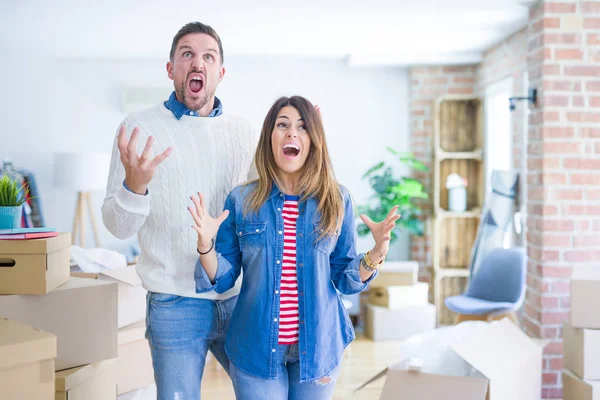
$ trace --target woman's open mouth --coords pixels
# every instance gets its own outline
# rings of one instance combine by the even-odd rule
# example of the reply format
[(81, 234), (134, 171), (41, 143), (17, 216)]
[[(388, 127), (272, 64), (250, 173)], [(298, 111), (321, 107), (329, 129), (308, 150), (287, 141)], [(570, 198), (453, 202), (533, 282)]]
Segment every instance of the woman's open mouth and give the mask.
[(287, 144), (283, 146), (283, 153), (286, 158), (290, 158), (292, 159), (298, 156), (300, 151), (300, 147), (294, 144)]

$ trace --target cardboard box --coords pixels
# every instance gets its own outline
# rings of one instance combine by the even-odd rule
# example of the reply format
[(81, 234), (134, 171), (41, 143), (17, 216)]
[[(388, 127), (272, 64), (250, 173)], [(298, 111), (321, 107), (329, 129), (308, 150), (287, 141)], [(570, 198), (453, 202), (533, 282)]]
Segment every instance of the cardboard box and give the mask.
[[(540, 398), (542, 373), (542, 354), (543, 346), (532, 340), (508, 319), (485, 324), (485, 325), (461, 335), (456, 335), (448, 341), (448, 348), (443, 355), (453, 357), (451, 362), (440, 362), (440, 352), (431, 349), (430, 358), (424, 361), (420, 372), (409, 371), (405, 368), (411, 359), (406, 359), (397, 364), (382, 371), (364, 384), (358, 390), (381, 377), (386, 376), (381, 399), (386, 400), (398, 399), (401, 392), (403, 400), (531, 400)], [(466, 329), (469, 323), (464, 323), (445, 329)], [(416, 338), (412, 338), (414, 343), (424, 343)], [(426, 348), (435, 346), (425, 342)], [(448, 364), (459, 367), (449, 369)]]
[(117, 383), (119, 395), (138, 389), (146, 387), (154, 382), (154, 373), (149, 345), (148, 341), (145, 337), (145, 321), (143, 321), (119, 330), (118, 335), (119, 344), (118, 349), (119, 357), (117, 363)]
[(57, 335), (58, 355), (56, 361), (56, 370), (67, 369), (117, 357), (117, 284), (87, 279), (71, 278), (68, 282), (45, 296), (9, 295), (0, 296), (0, 315)]
[(570, 325), (577, 328), (587, 328), (600, 329), (600, 315), (595, 308), (600, 290), (600, 269), (593, 266), (580, 266), (573, 268), (570, 283), (570, 293), (571, 298), (570, 303)]
[(402, 340), (413, 335), (433, 330), (436, 326), (436, 307), (428, 303), (423, 306), (414, 306), (397, 309), (392, 309), (371, 305), (367, 305), (367, 309), (365, 325), (365, 334), (371, 339), (376, 341), (387, 340)]
[(369, 304), (375, 305), (392, 309), (397, 309), (410, 306), (423, 306), (428, 304), (428, 299), (429, 285), (426, 283), (418, 282), (417, 284), (413, 285), (382, 287), (369, 288)]
[(61, 233), (57, 236), (49, 238), (25, 240), (0, 240), (0, 294), (46, 294), (68, 281), (70, 268), (71, 233)]
[(584, 380), (600, 380), (600, 330), (575, 328), (564, 322), (563, 329), (564, 367), (571, 371)]
[(0, 318), (0, 397), (4, 400), (21, 400), (25, 399), (50, 400), (54, 398), (54, 362), (57, 352), (57, 341), (56, 336), (33, 328), (19, 322), (9, 320), (4, 318)]
[(142, 283), (134, 266), (110, 270), (100, 273), (94, 273), (72, 272), (70, 276), (113, 282), (118, 283), (118, 329), (122, 328), (144, 320), (146, 316), (146, 297), (147, 291), (142, 287)]
[(116, 359), (113, 359), (57, 372), (55, 380), (56, 390), (55, 400), (116, 400), (117, 394)]
[(562, 374), (563, 390), (563, 400), (600, 400), (600, 381), (585, 381), (574, 375), (571, 371), (563, 370)]
[(414, 261), (386, 261), (380, 270), (378, 277), (370, 283), (370, 288), (406, 285), (415, 285), (418, 281), (418, 268), (419, 270), (418, 262)]

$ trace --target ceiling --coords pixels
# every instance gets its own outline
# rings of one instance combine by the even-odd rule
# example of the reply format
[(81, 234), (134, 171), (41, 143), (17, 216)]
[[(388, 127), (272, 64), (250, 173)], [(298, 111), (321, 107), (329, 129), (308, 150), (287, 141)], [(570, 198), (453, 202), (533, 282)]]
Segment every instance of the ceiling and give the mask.
[(5, 0), (0, 13), (0, 44), (3, 48), (25, 51), (30, 55), (45, 54), (58, 57), (94, 59), (166, 59), (173, 35), (184, 23), (196, 20), (212, 25), (222, 37), (226, 56), (236, 54), (284, 55), (345, 58), (353, 65), (394, 65), (475, 63), (481, 60), (482, 52), (526, 25), (529, 0), (380, 0), (359, 1), (351, 0), (307, 0), (295, 3), (270, 0), (172, 0), (170, 6), (166, 0), (103, 0), (93, 2), (89, 0), (24, 0), (9, 3)]

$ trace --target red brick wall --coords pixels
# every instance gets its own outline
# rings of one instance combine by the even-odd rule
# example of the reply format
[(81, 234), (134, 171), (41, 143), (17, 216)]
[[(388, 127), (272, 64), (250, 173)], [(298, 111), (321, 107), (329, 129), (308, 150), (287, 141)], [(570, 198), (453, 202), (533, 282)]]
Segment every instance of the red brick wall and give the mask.
[(545, 1), (531, 9), (528, 31), (529, 50), (528, 65), (530, 84), (538, 88), (540, 96), (539, 105), (531, 110), (528, 138), (528, 231), (527, 242), (529, 261), (529, 290), (526, 308), (526, 325), (528, 333), (553, 341), (546, 349), (544, 357), (543, 398), (558, 398), (562, 396), (560, 371), (563, 365), (562, 356), (563, 351), (561, 325), (568, 318), (569, 304), (569, 278), (572, 268), (585, 264), (596, 264), (600, 259), (600, 189), (600, 86), (600, 2), (580, 1), (565, 2)]
[[(410, 86), (410, 110), (411, 150), (419, 160), (425, 163), (430, 169), (429, 173), (418, 173), (414, 176), (423, 181), (430, 194), (432, 189), (433, 123), (434, 102), (439, 96), (447, 94), (474, 94), (476, 68), (474, 66), (444, 67), (412, 67), (409, 72)], [(422, 280), (427, 281), (428, 277), (427, 271), (431, 264), (431, 230), (428, 225), (424, 237), (411, 237), (411, 259), (419, 262), (421, 269)], [(426, 209), (426, 218), (431, 215), (430, 209)]]

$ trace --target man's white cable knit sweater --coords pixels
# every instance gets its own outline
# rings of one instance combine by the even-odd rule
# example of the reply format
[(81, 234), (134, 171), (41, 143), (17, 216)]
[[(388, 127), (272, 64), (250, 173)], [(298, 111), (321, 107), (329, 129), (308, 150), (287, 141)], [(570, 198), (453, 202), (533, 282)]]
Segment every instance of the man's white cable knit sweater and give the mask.
[(137, 269), (144, 286), (149, 291), (199, 298), (220, 299), (231, 297), (239, 292), (239, 283), (230, 291), (222, 295), (212, 292), (201, 294), (195, 293), (194, 267), (197, 260), (197, 234), (192, 228), (193, 220), (187, 209), (192, 203), (189, 197), (199, 192), (203, 194), (211, 216), (217, 216), (222, 212), (225, 199), (235, 186), (247, 180), (257, 138), (247, 121), (225, 114), (210, 119), (184, 115), (179, 121), (161, 104), (130, 115), (124, 121), (129, 137), (134, 127), (140, 127), (137, 145), (139, 156), (150, 134), (154, 137), (153, 156), (158, 155), (169, 147), (173, 148), (172, 154), (157, 168), (148, 188), (150, 192), (145, 196), (135, 194), (124, 188), (125, 171), (121, 162), (116, 138), (114, 143), (106, 196), (102, 208), (103, 221), (108, 230), (118, 238), (124, 239), (137, 234), (141, 249)]

